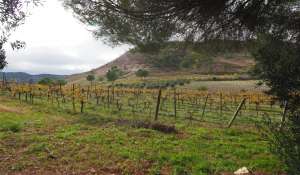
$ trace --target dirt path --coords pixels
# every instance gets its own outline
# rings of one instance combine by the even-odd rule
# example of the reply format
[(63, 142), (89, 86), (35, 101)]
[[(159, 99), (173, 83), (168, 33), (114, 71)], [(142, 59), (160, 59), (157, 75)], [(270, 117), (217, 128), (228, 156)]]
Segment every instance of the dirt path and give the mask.
[(7, 112), (11, 113), (24, 114), (24, 112), (22, 111), (23, 110), (15, 107), (8, 107), (1, 104), (0, 105), (0, 112)]

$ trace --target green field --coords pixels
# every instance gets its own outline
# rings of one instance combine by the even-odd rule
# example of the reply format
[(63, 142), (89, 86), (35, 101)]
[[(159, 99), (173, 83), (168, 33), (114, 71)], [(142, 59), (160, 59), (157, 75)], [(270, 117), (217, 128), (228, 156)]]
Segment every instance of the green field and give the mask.
[(189, 84), (184, 86), (184, 88), (191, 89), (196, 89), (207, 88), (207, 90), (212, 91), (222, 91), (227, 92), (246, 91), (263, 91), (267, 89), (267, 87), (265, 86), (258, 86), (258, 81), (256, 80), (237, 80), (233, 81), (194, 81)]
[[(149, 127), (150, 119), (142, 119), (130, 113), (123, 113), (119, 114), (113, 111), (108, 111), (102, 108), (87, 107), (85, 113), (81, 114), (73, 113), (69, 110), (60, 108), (55, 105), (38, 103), (31, 105), (16, 100), (6, 96), (0, 96), (0, 174), (119, 174), (197, 174), (221, 174), (227, 172), (233, 172), (238, 169), (245, 166), (255, 172), (263, 172), (274, 174), (282, 172), (284, 168), (278, 159), (269, 152), (268, 144), (261, 136), (253, 124), (239, 123), (229, 130), (222, 125), (210, 122), (200, 122), (185, 120), (171, 120), (165, 117), (159, 120), (163, 125), (159, 127)], [(175, 127), (176, 131), (167, 132), (160, 128), (169, 126)]]

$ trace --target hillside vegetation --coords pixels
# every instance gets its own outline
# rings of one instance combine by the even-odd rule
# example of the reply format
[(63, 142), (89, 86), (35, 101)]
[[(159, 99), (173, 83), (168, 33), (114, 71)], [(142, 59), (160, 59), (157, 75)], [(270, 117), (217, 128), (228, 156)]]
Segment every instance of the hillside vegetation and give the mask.
[(32, 75), (27, 73), (21, 72), (4, 72), (6, 73), (0, 72), (0, 81), (4, 80), (3, 79), (7, 81), (14, 81), (24, 83), (22, 82), (29, 83), (27, 82), (35, 83), (41, 80), (42, 79), (46, 78), (50, 78), (54, 80), (62, 79), (66, 76), (62, 75), (44, 74)]
[(136, 76), (133, 74), (140, 69), (147, 69), (150, 73), (150, 77), (157, 77), (179, 75), (205, 75), (209, 74), (213, 75), (236, 74), (246, 74), (256, 63), (249, 53), (249, 51), (252, 47), (252, 42), (228, 41), (215, 40), (196, 44), (197, 45), (191, 45), (187, 43), (176, 42), (172, 42), (159, 49), (152, 50), (143, 48), (144, 49), (133, 49), (129, 51), (113, 61), (93, 70), (81, 74), (77, 74), (67, 77), (71, 83), (81, 83), (85, 80), (87, 75), (92, 74), (99, 76), (104, 76), (105, 74), (111, 67), (116, 66), (120, 68), (124, 73), (123, 78), (128, 79)]

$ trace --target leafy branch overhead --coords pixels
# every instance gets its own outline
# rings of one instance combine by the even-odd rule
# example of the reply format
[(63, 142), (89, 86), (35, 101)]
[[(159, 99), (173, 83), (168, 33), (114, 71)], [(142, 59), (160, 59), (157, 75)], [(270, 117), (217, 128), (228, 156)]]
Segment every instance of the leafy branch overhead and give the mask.
[[(4, 44), (7, 43), (12, 31), (13, 31), (19, 26), (24, 23), (25, 17), (29, 14), (28, 9), (32, 7), (40, 4), (40, 0), (2, 0), (4, 1), (0, 1), (0, 70), (4, 68), (7, 63), (5, 60), (6, 57), (5, 52), (3, 48)], [(21, 41), (16, 41), (11, 43), (12, 48), (15, 49), (19, 49), (25, 46), (25, 43)]]
[(156, 0), (147, 1), (143, 0), (120, 0), (116, 1), (106, 0), (64, 0), (65, 6), (72, 9), (77, 17), (83, 22), (94, 27), (94, 33), (96, 37), (102, 37), (114, 44), (123, 43), (129, 43), (134, 45), (151, 49), (158, 47), (163, 42), (173, 40), (201, 41), (205, 39), (226, 39), (245, 40), (251, 38), (255, 38), (257, 33), (268, 33), (277, 34), (284, 38), (288, 38), (293, 40), (299, 38), (299, 34), (300, 18), (297, 9), (299, 2), (298, 0), (240, 0), (236, 1), (230, 0), (170, 0), (166, 1)]

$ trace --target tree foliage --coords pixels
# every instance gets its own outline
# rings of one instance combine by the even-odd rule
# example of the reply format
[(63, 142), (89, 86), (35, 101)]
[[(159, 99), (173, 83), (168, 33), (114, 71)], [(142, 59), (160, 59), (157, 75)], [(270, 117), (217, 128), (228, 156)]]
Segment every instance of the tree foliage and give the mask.
[(107, 80), (113, 82), (119, 78), (123, 73), (122, 72), (117, 66), (113, 66), (106, 74), (106, 76)]
[[(45, 78), (43, 78), (38, 81), (38, 84), (51, 86), (52, 85), (59, 85), (63, 86), (67, 84), (67, 81), (64, 79), (55, 79), (47, 77)], [(34, 83), (33, 82), (33, 81), (33, 80), (29, 82), (31, 82), (30, 84)]]
[(298, 44), (283, 41), (279, 40), (275, 37), (269, 35), (267, 36), (263, 36), (259, 37), (257, 50), (255, 50), (253, 54), (257, 61), (255, 73), (271, 88), (269, 93), (278, 97), (283, 101), (293, 99), (299, 95), (294, 93), (300, 89), (300, 48)]
[(64, 79), (59, 79), (55, 81), (55, 84), (63, 86), (67, 84), (68, 82)]
[(103, 82), (104, 81), (104, 77), (103, 76), (99, 76), (98, 79), (99, 82)]
[(94, 27), (94, 36), (106, 38), (113, 43), (129, 43), (144, 48), (155, 48), (160, 46), (162, 42), (177, 39), (191, 41), (201, 41), (212, 38), (245, 40), (248, 38), (254, 38), (257, 33), (281, 33), (287, 37), (299, 37), (299, 28), (295, 26), (300, 25), (299, 14), (290, 7), (299, 1), (297, 0), (240, 0), (236, 1), (230, 0), (167, 0), (169, 1), (153, 0), (149, 1), (143, 0), (120, 0), (116, 1), (104, 0), (65, 0), (65, 6), (71, 8), (79, 19), (83, 22)]
[[(287, 119), (285, 123), (279, 124), (268, 119), (266, 121), (267, 129), (264, 130), (269, 141), (270, 141), (272, 150), (285, 162), (288, 168), (288, 174), (300, 174), (300, 169), (299, 165), (300, 161), (300, 152), (299, 148), (300, 144), (300, 96), (299, 92), (300, 88), (300, 47), (295, 43), (280, 40), (276, 37), (268, 35), (259, 36), (258, 45), (258, 49), (253, 53), (258, 63), (255, 70), (256, 75), (266, 83), (270, 88), (269, 93), (276, 96), (282, 103), (286, 103), (288, 111), (286, 115)], [(281, 125), (283, 127), (277, 127)]]
[(91, 82), (95, 80), (95, 75), (89, 75), (86, 77), (87, 81), (90, 81)]
[(38, 84), (45, 85), (49, 85), (49, 86), (54, 84), (54, 80), (50, 78), (44, 78), (40, 80), (39, 79)]
[(149, 71), (148, 71), (144, 69), (140, 69), (135, 73), (137, 77), (141, 77), (144, 78), (148, 76), (149, 75)]
[(86, 77), (87, 81), (89, 81), (91, 83), (91, 87), (93, 83), (93, 80), (94, 82), (96, 78), (94, 74), (91, 74)]
[(1, 45), (0, 47), (0, 70), (2, 70), (5, 66), (7, 63), (5, 60), (6, 58), (5, 50), (1, 48)]
[[(13, 31), (20, 25), (24, 22), (26, 16), (28, 15), (27, 10), (30, 6), (34, 5), (38, 5), (40, 2), (40, 0), (3, 0), (1, 1), (0, 2), (0, 70), (2, 69), (6, 66), (7, 62), (5, 61), (6, 57), (5, 52), (3, 48), (5, 43), (7, 43), (7, 42), (12, 31)], [(11, 44), (12, 48), (15, 49), (19, 49), (25, 46), (25, 43), (21, 41), (16, 41), (12, 43)]]

